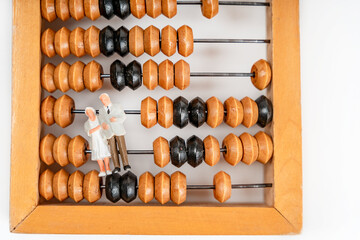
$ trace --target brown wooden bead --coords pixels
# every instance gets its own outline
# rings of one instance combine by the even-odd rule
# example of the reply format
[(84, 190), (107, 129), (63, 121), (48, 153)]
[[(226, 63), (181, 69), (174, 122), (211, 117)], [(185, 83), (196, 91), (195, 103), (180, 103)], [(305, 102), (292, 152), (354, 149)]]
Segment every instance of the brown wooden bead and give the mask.
[(202, 0), (202, 4), (201, 8), (203, 16), (210, 19), (217, 15), (218, 14), (219, 6), (219, 1), (217, 0)]
[(144, 30), (144, 40), (143, 38), (144, 46), (144, 51), (151, 56), (154, 56), (160, 52), (160, 30), (152, 25), (150, 26)]
[(255, 101), (248, 97), (246, 97), (241, 100), (244, 112), (243, 121), (243, 125), (248, 128), (251, 127), (255, 125), (258, 119), (258, 107)]
[(129, 52), (135, 56), (136, 57), (137, 57), (141, 56), (144, 52), (144, 31), (141, 27), (138, 26), (132, 27), (129, 32)]
[(159, 64), (159, 84), (163, 89), (168, 90), (174, 87), (174, 67), (173, 63), (169, 60), (167, 59)]
[(92, 57), (96, 57), (101, 54), (100, 53), (99, 38), (100, 31), (97, 27), (93, 26), (91, 26), (85, 31), (84, 36), (85, 52)]
[(85, 89), (83, 74), (85, 65), (83, 62), (79, 61), (76, 62), (70, 66), (69, 71), (69, 84), (70, 88), (77, 92), (80, 92)]
[(68, 1), (70, 0), (56, 0), (55, 3), (56, 9), (56, 13), (57, 17), (64, 21), (68, 20), (70, 17), (69, 5)]
[(223, 141), (222, 146), (224, 148), (226, 148), (226, 152), (223, 153), (223, 155), (225, 159), (230, 165), (234, 166), (238, 164), (242, 159), (243, 153), (243, 147), (241, 142), (239, 138), (234, 134), (231, 133), (225, 137)]
[(55, 101), (54, 108), (54, 117), (55, 121), (60, 127), (64, 128), (68, 126), (72, 123), (74, 119), (74, 115), (71, 110), (74, 109), (75, 105), (73, 99), (66, 95), (64, 95)]
[(266, 88), (269, 84), (271, 80), (272, 75), (271, 70), (270, 64), (266, 61), (262, 59), (254, 63), (254, 64), (251, 69), (251, 72), (255, 74), (255, 76), (251, 77), (251, 80), (253, 84), (257, 89), (262, 90)]
[(171, 199), (174, 203), (179, 205), (180, 204), (184, 202), (185, 202), (186, 198), (187, 189), (186, 176), (182, 173), (178, 171), (171, 175)]
[(143, 84), (150, 90), (151, 90), (155, 89), (158, 85), (158, 65), (151, 59), (144, 63), (143, 68)]
[(59, 200), (61, 202), (68, 198), (68, 192), (67, 188), (69, 175), (63, 168), (56, 173), (54, 174), (53, 181), (53, 191), (55, 198)]
[(154, 18), (158, 17), (161, 13), (161, 0), (146, 0), (146, 9), (147, 15), (153, 18)]
[(173, 122), (173, 101), (169, 98), (165, 96), (158, 100), (158, 121), (159, 125), (165, 128), (168, 128), (172, 126)]
[(46, 125), (50, 126), (55, 123), (54, 114), (54, 107), (56, 100), (54, 97), (50, 96), (47, 96), (41, 103), (41, 108), (40, 113), (41, 119)]
[(220, 158), (220, 146), (218, 140), (214, 137), (210, 135), (203, 140), (205, 152), (205, 164), (206, 162), (209, 166), (213, 166), (215, 165), (219, 162)]
[(87, 89), (92, 92), (94, 92), (102, 88), (103, 82), (101, 75), (103, 73), (103, 69), (101, 65), (95, 61), (94, 60), (90, 62), (85, 66), (83, 74), (84, 78), (84, 84)]
[(214, 196), (218, 201), (222, 203), (230, 199), (231, 195), (232, 186), (231, 185), (231, 179), (230, 175), (229, 175), (223, 171), (220, 171), (214, 176), (213, 183), (215, 187), (214, 191)]
[(49, 63), (48, 63), (42, 68), (41, 73), (41, 82), (42, 88), (43, 88), (50, 93), (54, 92), (56, 89), (56, 87), (54, 81), (54, 73), (55, 67), (53, 64)]
[(243, 162), (248, 165), (249, 165), (256, 161), (258, 157), (258, 146), (256, 138), (251, 135), (248, 133), (244, 133), (239, 136), (243, 146), (243, 155), (242, 162)]
[(69, 80), (68, 75), (69, 77), (69, 71), (70, 65), (64, 61), (57, 65), (54, 71), (54, 83), (57, 89), (58, 89), (63, 92), (67, 92), (70, 88), (69, 84)]
[(54, 41), (55, 37), (55, 33), (52, 29), (48, 28), (42, 33), (41, 40), (41, 47), (42, 53), (46, 55), (48, 57), (53, 57), (56, 55)]
[(171, 18), (175, 16), (177, 12), (177, 1), (175, 0), (162, 0), (162, 14), (169, 18)]
[(177, 44), (177, 34), (176, 30), (172, 27), (168, 25), (161, 30), (161, 51), (167, 56), (172, 56), (174, 53), (175, 55)]
[(149, 97), (148, 97), (141, 101), (141, 121), (142, 125), (146, 127), (146, 128), (150, 128), (157, 124), (157, 104), (156, 102), (153, 98)]
[(98, 177), (99, 172), (95, 170), (92, 170), (85, 175), (83, 185), (83, 191), (84, 197), (87, 201), (91, 203), (95, 202), (101, 198), (100, 182), (99, 175)]
[(226, 110), (225, 121), (228, 125), (234, 128), (238, 126), (242, 123), (244, 114), (243, 107), (243, 106), (239, 100), (234, 98), (235, 97), (229, 97), (224, 103), (224, 109)]
[(155, 164), (160, 167), (162, 168), (166, 166), (170, 161), (170, 154), (169, 145), (168, 141), (164, 138), (163, 137), (159, 137), (153, 142), (154, 160)]
[(193, 34), (192, 30), (189, 26), (185, 25), (183, 25), (183, 26), (179, 28), (177, 32), (178, 40), (178, 50), (179, 54), (185, 57), (186, 57), (192, 54), (193, 52), (193, 45), (194, 43), (193, 38)]
[(207, 107), (207, 123), (210, 127), (215, 128), (220, 125), (223, 121), (224, 115), (224, 107), (220, 100), (215, 97), (211, 97), (206, 101)]
[(169, 175), (164, 172), (159, 172), (155, 177), (155, 198), (159, 203), (163, 204), (167, 203), (170, 199), (170, 179)]
[(84, 6), (85, 14), (89, 19), (93, 21), (97, 19), (101, 16), (100, 13), (99, 4), (99, 0), (84, 0)]
[(55, 33), (54, 43), (55, 45), (55, 50), (58, 55), (63, 58), (68, 57), (66, 56), (70, 55), (70, 45), (69, 41), (70, 35), (70, 30), (65, 27), (63, 27)]
[(139, 19), (143, 17), (145, 15), (146, 11), (146, 9), (145, 0), (130, 0), (130, 8), (132, 15)]
[(68, 196), (76, 202), (80, 202), (83, 198), (83, 186), (84, 174), (80, 171), (78, 170), (76, 171), (70, 175), (68, 182)]
[(273, 143), (271, 137), (264, 132), (263, 131), (259, 131), (255, 136), (258, 146), (258, 151), (259, 149), (257, 161), (262, 162), (260, 163), (266, 164), (271, 158), (273, 154)]
[(69, 0), (69, 8), (71, 17), (75, 19), (76, 21), (81, 20), (84, 16), (84, 0)]
[(89, 157), (89, 154), (85, 154), (85, 150), (88, 149), (89, 144), (88, 144), (87, 140), (82, 137), (83, 136), (78, 135), (70, 140), (68, 147), (68, 156), (69, 162), (73, 164), (75, 167), (79, 167), (86, 163)]
[(79, 27), (76, 27), (70, 34), (70, 51), (73, 55), (77, 57), (81, 57), (85, 55), (85, 50), (84, 37), (85, 31), (83, 28)]
[(154, 176), (149, 172), (145, 172), (140, 176), (139, 181), (138, 195), (140, 200), (146, 203), (150, 202), (154, 197)]
[(40, 159), (46, 164), (50, 166), (50, 165), (54, 163), (53, 152), (53, 146), (56, 139), (56, 137), (55, 136), (51, 134), (48, 134), (42, 138), (40, 142), (40, 147), (39, 151)]
[(64, 134), (63, 134), (56, 139), (53, 145), (53, 155), (54, 159), (59, 165), (63, 167), (69, 164), (68, 151), (68, 147), (71, 139), (68, 135)]
[(40, 175), (39, 182), (39, 192), (41, 196), (47, 200), (48, 200), (52, 199), (54, 195), (53, 190), (53, 180), (54, 174), (51, 170), (47, 169)]
[(56, 17), (56, 13), (55, 0), (41, 0), (41, 11), (42, 17), (48, 21), (49, 22), (51, 22), (55, 20), (57, 16)]
[(179, 60), (179, 61), (175, 63), (175, 86), (181, 90), (183, 90), (185, 89), (189, 86), (190, 82), (190, 65), (186, 62), (183, 60)]

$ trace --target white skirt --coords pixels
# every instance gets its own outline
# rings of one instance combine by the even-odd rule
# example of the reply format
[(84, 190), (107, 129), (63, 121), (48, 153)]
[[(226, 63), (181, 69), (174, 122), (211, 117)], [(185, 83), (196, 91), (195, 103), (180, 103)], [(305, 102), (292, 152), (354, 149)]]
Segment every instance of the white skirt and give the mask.
[(106, 139), (104, 139), (100, 133), (101, 130), (99, 130), (91, 134), (91, 160), (95, 161), (100, 160), (102, 160), (107, 157), (111, 157), (111, 156), (108, 145)]

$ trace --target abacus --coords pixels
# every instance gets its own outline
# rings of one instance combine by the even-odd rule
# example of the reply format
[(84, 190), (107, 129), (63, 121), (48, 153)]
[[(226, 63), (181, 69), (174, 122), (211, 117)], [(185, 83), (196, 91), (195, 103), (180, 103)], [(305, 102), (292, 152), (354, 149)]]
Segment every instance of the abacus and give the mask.
[[(287, 234), (300, 233), (302, 225), (302, 189), (301, 128), (298, 0), (292, 0), (72, 0), (14, 0), (12, 136), (10, 228), (12, 232), (26, 233), (111, 234)], [(88, 159), (97, 154), (84, 131), (86, 107), (94, 107), (94, 114), (101, 114), (102, 106), (98, 96), (107, 92), (115, 103), (121, 103), (125, 114), (126, 144), (128, 159), (121, 158), (123, 167), (104, 176), (99, 173), (95, 162)], [(116, 162), (110, 161), (111, 168)]]

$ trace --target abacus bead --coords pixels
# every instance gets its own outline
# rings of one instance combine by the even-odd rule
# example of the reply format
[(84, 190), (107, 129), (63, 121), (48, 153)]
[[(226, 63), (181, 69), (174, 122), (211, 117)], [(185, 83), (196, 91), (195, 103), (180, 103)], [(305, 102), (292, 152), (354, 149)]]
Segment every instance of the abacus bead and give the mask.
[(114, 36), (115, 44), (115, 50), (119, 55), (123, 57), (127, 55), (129, 52), (129, 30), (126, 28), (122, 26), (115, 32), (115, 38)]
[(53, 156), (55, 161), (62, 167), (67, 166), (65, 165), (69, 164), (68, 152), (68, 148), (71, 138), (65, 134), (61, 135), (55, 140), (55, 141), (53, 145)]
[(95, 202), (101, 198), (100, 182), (99, 175), (98, 177), (99, 172), (95, 170), (92, 170), (85, 175), (83, 185), (83, 191), (84, 197), (87, 201), (91, 203)]
[(243, 111), (243, 107), (240, 101), (234, 98), (235, 97), (229, 97), (224, 103), (224, 110), (226, 111), (225, 120), (226, 124), (234, 128), (238, 126), (242, 123), (244, 114)]
[(103, 73), (103, 69), (101, 65), (95, 61), (94, 60), (90, 62), (85, 66), (83, 74), (84, 78), (84, 84), (87, 89), (92, 92), (94, 92), (101, 88), (103, 84), (103, 79), (102, 81), (101, 74)]
[(262, 90), (266, 88), (269, 84), (271, 80), (272, 75), (271, 70), (271, 68), (268, 62), (262, 59), (254, 63), (254, 64), (251, 69), (251, 73), (253, 73), (256, 75), (250, 78), (253, 84), (257, 89)]
[(181, 129), (181, 128), (185, 127), (188, 123), (189, 118), (188, 117), (188, 101), (184, 98), (180, 96), (173, 101), (173, 107), (174, 111), (173, 116), (173, 124)]
[(250, 165), (257, 160), (258, 156), (258, 146), (257, 141), (253, 136), (248, 133), (244, 133), (239, 136), (243, 146), (243, 155), (242, 162), (243, 162), (248, 165)]
[(41, 40), (41, 47), (42, 53), (51, 58), (51, 57), (55, 56), (56, 52), (55, 51), (54, 38), (55, 40), (55, 33), (52, 29), (48, 28), (42, 33)]
[(137, 178), (130, 170), (120, 177), (120, 185), (121, 197), (124, 201), (128, 203), (136, 199), (137, 193)]
[(158, 100), (158, 121), (159, 125), (165, 128), (168, 128), (172, 126), (173, 122), (173, 103), (171, 99), (165, 96)]
[(105, 187), (106, 198), (112, 202), (114, 203), (120, 200), (121, 198), (120, 179), (120, 175), (118, 174), (111, 174), (113, 175), (108, 175), (106, 176)]
[(163, 89), (168, 90), (174, 87), (174, 67), (173, 63), (169, 60), (167, 59), (159, 64), (159, 84)]
[(65, 27), (63, 27), (55, 33), (54, 43), (55, 45), (55, 50), (58, 55), (63, 58), (68, 57), (66, 56), (70, 55), (70, 43), (69, 45), (70, 30)]
[(144, 52), (144, 31), (141, 27), (137, 26), (135, 26), (129, 30), (129, 49), (130, 53), (137, 57), (141, 56)]
[(45, 19), (49, 22), (51, 22), (55, 20), (57, 16), (56, 17), (56, 13), (55, 0), (41, 0), (41, 13), (43, 18)]
[(225, 137), (222, 144), (223, 148), (226, 148), (226, 152), (223, 153), (223, 155), (225, 159), (230, 165), (234, 166), (238, 164), (242, 159), (243, 153), (243, 149), (241, 141), (237, 136), (232, 133), (231, 133)]
[(93, 21), (99, 18), (100, 16), (99, 4), (99, 0), (84, 0), (84, 4), (85, 14), (89, 19)]
[(190, 67), (188, 63), (183, 60), (179, 60), (179, 61), (175, 63), (175, 86), (181, 90), (183, 90), (187, 88), (189, 86), (190, 82)]
[(113, 17), (114, 13), (114, 9), (113, 0), (99, 0), (99, 6), (100, 14), (107, 19), (111, 19)]
[(258, 119), (257, 124), (261, 127), (263, 128), (272, 121), (273, 115), (273, 107), (271, 101), (263, 95), (258, 98), (255, 101), (258, 107)]
[(48, 63), (42, 68), (41, 73), (41, 82), (42, 88), (43, 88), (50, 93), (54, 92), (56, 89), (56, 87), (54, 81), (54, 73), (55, 67), (53, 64), (49, 63)]
[(144, 51), (151, 56), (154, 56), (160, 52), (160, 30), (152, 25), (150, 26), (144, 30)]
[(153, 18), (154, 18), (158, 17), (161, 13), (161, 0), (146, 0), (146, 9), (147, 15)]
[(151, 59), (144, 63), (143, 68), (143, 84), (150, 90), (154, 90), (158, 85), (158, 65)]
[(169, 175), (164, 172), (159, 172), (155, 177), (155, 198), (160, 204), (164, 204), (168, 202), (170, 199), (170, 179)]
[(132, 15), (139, 19), (143, 17), (144, 16), (146, 11), (145, 4), (145, 0), (130, 0), (130, 7)]
[(169, 18), (171, 18), (175, 16), (177, 12), (177, 1), (175, 0), (161, 0), (162, 2), (162, 14)]
[(214, 137), (210, 135), (206, 137), (203, 142), (204, 143), (205, 155), (205, 160), (204, 160), (209, 166), (213, 166), (217, 164), (219, 162), (220, 158), (220, 146), (218, 140)]
[(184, 139), (180, 138), (179, 136), (175, 136), (174, 138), (170, 140), (170, 151), (171, 163), (175, 166), (179, 168), (187, 161), (187, 156), (186, 147)]
[(39, 152), (40, 158), (43, 162), (50, 166), (50, 165), (54, 163), (53, 152), (53, 146), (56, 139), (56, 137), (55, 136), (51, 134), (46, 134), (48, 135), (44, 136), (40, 142), (40, 148)]
[(258, 156), (257, 161), (262, 162), (260, 163), (266, 164), (271, 158), (273, 154), (273, 143), (271, 137), (264, 132), (260, 131), (255, 136), (258, 146)]
[(203, 16), (210, 19), (217, 15), (218, 14), (219, 6), (219, 1), (217, 0), (202, 0), (202, 4), (201, 8)]
[(130, 9), (130, 0), (113, 0), (114, 6), (114, 11), (115, 15), (116, 15), (120, 18), (124, 20), (125, 19), (129, 16), (131, 12)]
[(215, 199), (222, 203), (228, 200), (231, 196), (231, 192), (232, 188), (231, 183), (231, 176), (226, 173), (222, 171), (220, 171), (214, 176), (213, 183), (215, 187), (214, 191), (213, 191)]
[(178, 171), (171, 175), (171, 199), (174, 203), (179, 205), (180, 204), (184, 202), (185, 202), (186, 198), (187, 190), (186, 176), (182, 173)]
[(199, 127), (205, 123), (207, 115), (206, 114), (206, 105), (204, 101), (199, 97), (197, 97), (190, 101), (188, 108), (189, 116), (189, 120), (192, 125), (196, 127)]
[(170, 159), (170, 152), (169, 145), (168, 141), (164, 138), (163, 137), (159, 137), (153, 142), (154, 160), (155, 164), (160, 167), (162, 168), (166, 166), (169, 163)]
[(112, 27), (108, 26), (107, 26), (100, 31), (99, 40), (100, 52), (106, 56), (110, 56), (114, 53), (115, 49), (114, 37), (114, 30)]
[(210, 127), (215, 128), (220, 125), (223, 121), (224, 115), (224, 107), (220, 100), (215, 97), (211, 97), (206, 101), (207, 107), (207, 123)]
[(86, 154), (85, 151), (88, 147), (89, 145), (86, 139), (85, 140), (82, 136), (78, 135), (70, 140), (68, 147), (68, 154), (69, 162), (73, 164), (77, 168), (81, 166), (86, 163), (89, 157), (89, 154)]
[(120, 60), (116, 60), (111, 64), (110, 69), (110, 80), (111, 84), (116, 90), (120, 91), (125, 88), (125, 71), (126, 67)]
[(84, 16), (84, 0), (69, 0), (69, 5), (70, 13), (71, 17), (75, 19), (76, 21), (81, 20)]
[(64, 21), (68, 20), (70, 18), (69, 5), (68, 0), (56, 0), (55, 3), (57, 17)]
[(68, 182), (68, 193), (69, 197), (75, 201), (76, 203), (81, 201), (83, 198), (83, 186), (84, 174), (80, 171), (78, 170), (76, 171), (70, 175)]
[(70, 66), (69, 64), (65, 62), (62, 62), (58, 65), (57, 65), (54, 71), (54, 83), (57, 89), (58, 89), (63, 92), (67, 92), (70, 88), (69, 83), (69, 77), (68, 79), (69, 74), (69, 70)]
[(167, 56), (171, 56), (176, 53), (177, 39), (177, 34), (176, 30), (172, 27), (168, 25), (161, 30), (161, 51)]
[(254, 126), (258, 120), (258, 108), (256, 102), (251, 99), (252, 98), (246, 97), (241, 100), (241, 102), (243, 107), (244, 113), (243, 121), (243, 125), (248, 128)]
[(68, 126), (73, 123), (74, 118), (74, 114), (72, 113), (72, 109), (74, 109), (75, 105), (73, 99), (66, 95), (64, 95), (57, 99), (54, 105), (54, 117), (55, 121), (60, 127), (64, 128)]
[(85, 54), (84, 35), (85, 31), (83, 28), (79, 27), (76, 27), (70, 34), (70, 51), (73, 55), (77, 57), (81, 57), (85, 55)]
[(54, 174), (51, 170), (47, 169), (40, 175), (39, 182), (39, 193), (45, 200), (49, 200), (53, 198), (54, 194), (53, 193), (53, 178)]
[(197, 136), (193, 135), (188, 139), (186, 144), (187, 146), (187, 156), (189, 165), (190, 165), (195, 168), (196, 167), (202, 163), (204, 159), (204, 146), (203, 141), (199, 138)]
[(59, 200), (61, 202), (68, 198), (68, 191), (67, 186), (68, 188), (68, 181), (69, 175), (63, 168), (56, 173), (55, 174), (53, 178), (53, 191), (55, 198)]
[(157, 122), (157, 105), (156, 101), (152, 98), (150, 97), (148, 97), (141, 101), (141, 123), (144, 127), (149, 128), (153, 127)]
[(192, 54), (193, 52), (193, 34), (192, 30), (189, 26), (185, 25), (183, 25), (183, 26), (179, 28), (177, 32), (178, 40), (178, 50), (179, 54), (185, 57), (186, 57)]
[(99, 37), (100, 31), (97, 27), (93, 26), (91, 26), (86, 30), (84, 35), (85, 51), (87, 54), (94, 58), (100, 54)]
[(135, 61), (133, 61), (127, 65), (125, 75), (125, 82), (126, 86), (127, 86), (133, 90), (135, 90), (141, 86), (142, 84), (142, 74), (141, 67), (140, 63), (134, 60)]
[(70, 66), (69, 71), (69, 84), (70, 88), (77, 92), (80, 92), (84, 90), (85, 88), (83, 75), (85, 64), (83, 63), (84, 62), (78, 61), (76, 62)]
[(50, 96), (49, 96), (42, 100), (41, 106), (41, 110), (40, 115), (41, 115), (41, 119), (46, 125), (50, 126), (55, 123), (54, 114), (54, 107), (56, 100), (54, 97)]
[(142, 202), (147, 203), (151, 201), (154, 197), (154, 177), (150, 172), (146, 172), (142, 174), (139, 179), (139, 187), (138, 192), (139, 198)]

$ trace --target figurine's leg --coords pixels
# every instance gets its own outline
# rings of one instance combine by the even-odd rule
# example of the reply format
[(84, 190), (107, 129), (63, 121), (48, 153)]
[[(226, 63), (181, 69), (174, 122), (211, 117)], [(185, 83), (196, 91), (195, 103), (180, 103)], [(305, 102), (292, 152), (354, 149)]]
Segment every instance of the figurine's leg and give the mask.
[(124, 170), (131, 168), (128, 161), (128, 158), (126, 144), (124, 135), (120, 136), (116, 136), (116, 140), (119, 150), (123, 165)]
[(105, 172), (104, 162), (101, 160), (97, 160), (100, 170), (99, 177), (105, 176), (106, 175)]
[(111, 171), (109, 162), (109, 158), (107, 156), (105, 159), (104, 157), (105, 166), (107, 171)]
[(118, 151), (116, 145), (116, 143), (115, 136), (114, 136), (109, 139), (108, 138), (108, 142), (110, 146), (110, 148), (111, 156), (114, 167), (114, 172), (120, 172), (120, 165)]

